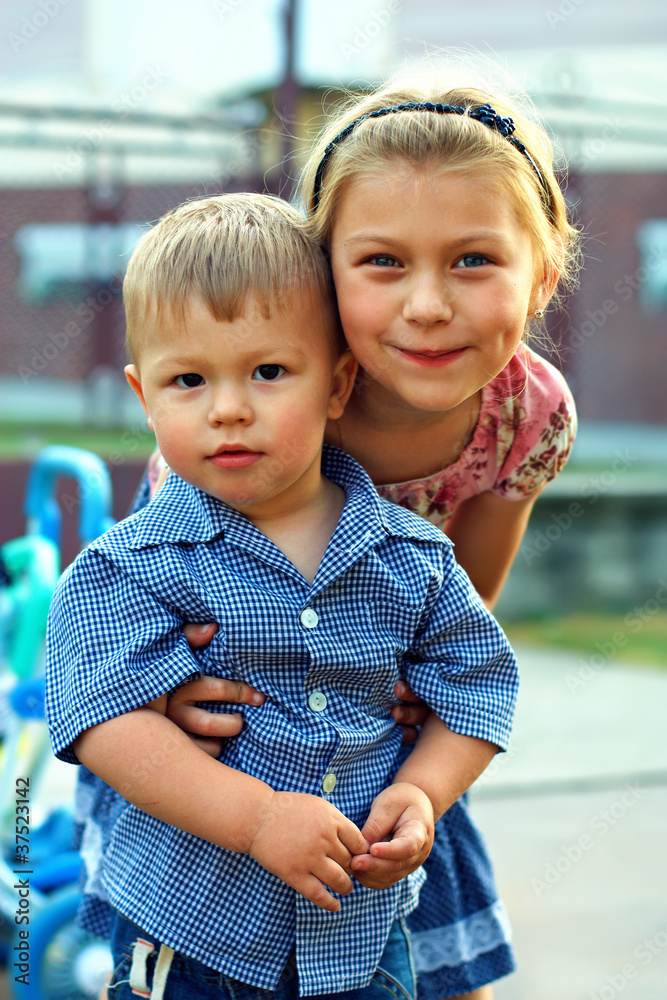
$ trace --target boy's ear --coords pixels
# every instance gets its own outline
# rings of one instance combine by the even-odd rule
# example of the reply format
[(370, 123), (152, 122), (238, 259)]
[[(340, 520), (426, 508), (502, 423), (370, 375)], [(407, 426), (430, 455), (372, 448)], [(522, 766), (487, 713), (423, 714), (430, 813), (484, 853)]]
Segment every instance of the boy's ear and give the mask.
[(342, 416), (346, 404), (351, 394), (358, 368), (358, 363), (348, 348), (338, 358), (335, 364), (332, 379), (332, 387), (327, 415), (329, 419), (336, 420)]
[(155, 431), (145, 399), (137, 367), (133, 363), (125, 367), (124, 371), (129, 384), (137, 396), (147, 417), (147, 421), (149, 429)]

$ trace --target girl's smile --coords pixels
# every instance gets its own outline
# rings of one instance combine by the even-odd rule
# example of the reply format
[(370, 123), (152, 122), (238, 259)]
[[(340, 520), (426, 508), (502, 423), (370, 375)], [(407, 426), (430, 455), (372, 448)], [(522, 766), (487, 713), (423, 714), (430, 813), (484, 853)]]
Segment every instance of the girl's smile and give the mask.
[(449, 364), (463, 356), (467, 349), (466, 347), (444, 351), (437, 351), (424, 350), (419, 352), (397, 347), (396, 349), (404, 358), (417, 364), (429, 367), (443, 367)]
[(528, 314), (547, 297), (536, 278), (532, 243), (505, 188), (493, 170), (453, 171), (414, 168), (399, 161), (394, 169), (352, 180), (343, 192), (332, 234), (331, 258), (341, 317), (348, 343), (367, 377), (349, 405), (370, 405), (373, 400), (387, 402), (404, 410), (450, 412), (472, 398), (509, 363), (522, 337)]

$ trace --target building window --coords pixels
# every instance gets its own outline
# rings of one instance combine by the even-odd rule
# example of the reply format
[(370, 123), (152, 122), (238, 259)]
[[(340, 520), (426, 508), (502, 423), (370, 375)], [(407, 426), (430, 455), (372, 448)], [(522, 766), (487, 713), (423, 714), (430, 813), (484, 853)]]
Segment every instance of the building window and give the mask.
[(34, 223), (23, 226), (15, 233), (14, 242), (20, 257), (18, 292), (24, 302), (32, 304), (45, 304), (55, 297), (59, 300), (81, 301), (88, 293), (90, 282), (107, 284), (116, 276), (123, 274), (132, 251), (145, 229), (145, 223), (129, 223), (88, 225), (84, 223)]
[(638, 229), (637, 242), (640, 253), (640, 264), (636, 276), (636, 287), (638, 287), (641, 305), (646, 312), (653, 314), (667, 310), (667, 219), (654, 219), (646, 222)]

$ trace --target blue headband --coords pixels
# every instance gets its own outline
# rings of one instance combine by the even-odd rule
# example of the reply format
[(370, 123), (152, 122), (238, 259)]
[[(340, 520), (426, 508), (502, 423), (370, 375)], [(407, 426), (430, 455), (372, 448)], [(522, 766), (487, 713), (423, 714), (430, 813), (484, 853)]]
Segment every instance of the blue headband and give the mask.
[(352, 122), (344, 129), (326, 146), (316, 172), (313, 189), (313, 200), (314, 208), (318, 208), (322, 178), (329, 156), (338, 144), (342, 141), (362, 122), (368, 119), (382, 117), (388, 114), (406, 111), (426, 111), (444, 114), (454, 114), (469, 117), (496, 131), (510, 142), (526, 157), (536, 174), (545, 196), (545, 208), (551, 217), (549, 190), (535, 162), (523, 143), (513, 135), (515, 128), (512, 117), (503, 118), (488, 104), (468, 109), (458, 106), (427, 102), (422, 103), (410, 102), (403, 104), (382, 108), (368, 113)]

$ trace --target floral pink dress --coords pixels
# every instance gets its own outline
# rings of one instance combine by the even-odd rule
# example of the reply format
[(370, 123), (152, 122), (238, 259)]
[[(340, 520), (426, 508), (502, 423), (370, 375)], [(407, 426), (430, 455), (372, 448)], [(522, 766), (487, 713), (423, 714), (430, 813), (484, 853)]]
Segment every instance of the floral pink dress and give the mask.
[(556, 368), (522, 344), (507, 367), (483, 389), (480, 415), (473, 435), (457, 462), (426, 478), (379, 486), (377, 491), (385, 498), (409, 509), (439, 526), (444, 526), (459, 503), (485, 491), (507, 500), (521, 500), (534, 494), (557, 475), (568, 459), (576, 432), (576, 411), (572, 396), (563, 377)]

